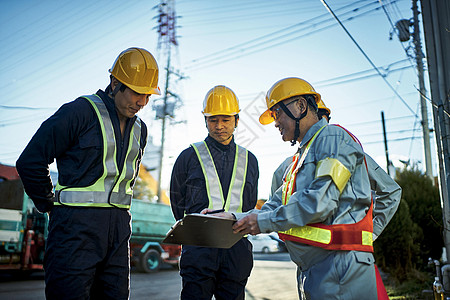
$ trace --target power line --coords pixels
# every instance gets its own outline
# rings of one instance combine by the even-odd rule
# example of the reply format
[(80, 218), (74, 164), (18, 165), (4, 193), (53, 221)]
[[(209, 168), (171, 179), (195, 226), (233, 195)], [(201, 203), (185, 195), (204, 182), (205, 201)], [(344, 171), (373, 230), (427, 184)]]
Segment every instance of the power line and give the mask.
[[(420, 127), (419, 129), (415, 128), (411, 129), (408, 129), (398, 130), (386, 132), (386, 133), (391, 135), (392, 134), (401, 134), (410, 132), (417, 133), (415, 132), (420, 131)], [(375, 136), (379, 136), (380, 135), (379, 131), (378, 133), (362, 134), (358, 134), (358, 138), (363, 137)]]
[(39, 107), (21, 106), (16, 106), (0, 105), (0, 108), (4, 109), (19, 110), (53, 110), (56, 108), (52, 107)]
[[(239, 6), (238, 10), (231, 11), (232, 13), (227, 13), (221, 17), (221, 13), (225, 13), (225, 11), (217, 9), (214, 12), (214, 16), (211, 18), (188, 22), (186, 23), (186, 27), (190, 27), (192, 25), (207, 25), (226, 22), (231, 23), (239, 21), (245, 21), (257, 18), (278, 16), (279, 15), (283, 15), (298, 14), (305, 11), (301, 6), (296, 9), (291, 8), (288, 12), (284, 7), (277, 5), (270, 4), (269, 9), (260, 10), (260, 9), (269, 6), (263, 6), (253, 7), (247, 8)], [(183, 17), (189, 18), (193, 15), (184, 14)], [(232, 14), (234, 11), (237, 14)], [(272, 8), (276, 6), (276, 9)]]
[[(377, 120), (373, 121), (368, 121), (356, 123), (349, 124), (347, 125), (348, 127), (355, 126), (366, 125), (375, 123), (379, 123), (380, 121), (381, 120)], [(400, 117), (396, 117), (388, 119), (384, 119), (387, 121), (400, 120), (408, 118), (411, 118), (411, 116), (402, 116)]]
[[(367, 74), (373, 72), (373, 69), (369, 69), (367, 70), (361, 71), (333, 78), (317, 82), (313, 85), (316, 87), (323, 87), (331, 85), (343, 84), (344, 83), (351, 82), (359, 80), (367, 79), (371, 77), (378, 76), (378, 74)], [(385, 72), (384, 76), (388, 76), (390, 72), (391, 73), (411, 68), (411, 66), (403, 66), (391, 68), (395, 65), (407, 61), (407, 58), (390, 64), (385, 67), (381, 67)]]
[[(329, 18), (323, 21), (317, 20), (327, 15), (328, 14), (323, 14), (290, 26), (248, 41), (233, 46), (226, 49), (215, 52), (193, 60), (185, 67), (186, 69), (195, 70), (212, 66), (219, 64), (258, 52), (294, 41), (299, 39), (335, 26), (335, 24), (325, 25), (325, 23), (329, 22), (333, 19)], [(355, 19), (379, 9), (379, 7), (377, 7), (367, 11), (348, 17), (346, 21)], [(342, 16), (358, 11), (362, 8), (367, 8), (367, 7), (377, 3), (376, 1), (361, 7), (342, 13)], [(299, 26), (303, 26), (306, 24), (311, 24), (304, 28), (297, 29), (291, 32), (286, 32)], [(300, 32), (300, 35), (292, 36), (292, 34)], [(340, 10), (348, 6), (337, 9)], [(250, 49), (253, 51), (245, 52)], [(274, 44), (268, 44), (272, 42)]]
[[(394, 33), (396, 33), (398, 37), (399, 35), (399, 33), (395, 31), (395, 26), (388, 12), (387, 13), (386, 5), (384, 5), (382, 0), (379, 0), (379, 1), (384, 12), (387, 17), (388, 20)], [(409, 55), (407, 48), (406, 49), (404, 45), (401, 41), (400, 44), (402, 47), (405, 53), (406, 54), (411, 65), (412, 66), (414, 66), (411, 55)], [(414, 68), (413, 68), (416, 73), (416, 77), (417, 75), (417, 70)], [(388, 4), (393, 5), (392, 1)], [(399, 41), (401, 40), (399, 39), (398, 39)], [(396, 18), (399, 19), (401, 18)]]
[(324, 5), (327, 9), (333, 16), (346, 33), (357, 47), (363, 55), (377, 72), (380, 76), (385, 82), (388, 86), (404, 104), (416, 117), (416, 118), (420, 118), (418, 116), (394, 88), (387, 80), (376, 66), (364, 51), (359, 45), (340, 20), (326, 2), (325, 0), (320, 0)]
[[(248, 15), (252, 16), (254, 11), (269, 8), (270, 12), (275, 8), (285, 8), (286, 6), (279, 2), (285, 2), (286, 5), (291, 5), (292, 1), (289, 0), (272, 2), (274, 1), (267, 1), (263, 4), (261, 0), (251, 1), (241, 1), (238, 6), (234, 4), (228, 4), (220, 6), (216, 4), (212, 7), (205, 8), (205, 7), (199, 9), (191, 10), (185, 10), (182, 16), (190, 18), (199, 15), (203, 16), (207, 14), (214, 13), (214, 17), (215, 16), (223, 14), (227, 17), (236, 12), (240, 13), (244, 11)], [(303, 2), (299, 5), (303, 10), (307, 9)], [(177, 3), (180, 4), (179, 0)], [(314, 7), (311, 9), (315, 9)]]
[[(26, 80), (36, 75), (37, 72), (45, 72), (45, 75), (40, 77), (39, 80), (35, 80), (27, 86), (28, 90), (32, 90), (42, 85), (42, 81), (48, 82), (61, 77), (61, 73), (52, 73), (46, 72), (59, 63), (63, 62), (68, 59), (71, 55), (77, 59), (84, 56), (89, 55), (82, 52), (88, 49), (94, 47), (96, 43), (107, 41), (111, 42), (111, 37), (117, 34), (118, 30), (124, 27), (123, 23), (117, 22), (112, 26), (106, 35), (96, 36), (91, 40), (83, 40), (83, 44), (78, 44), (65, 52), (61, 52), (59, 56), (53, 58), (51, 62), (46, 62), (42, 67), (40, 66), (27, 70), (27, 73), (21, 76), (20, 80)], [(90, 23), (91, 18), (87, 16), (80, 19), (87, 19), (83, 26), (79, 26), (76, 31), (72, 31), (67, 33), (64, 38), (58, 41), (59, 42), (70, 40), (71, 36), (77, 33), (82, 33), (96, 24), (98, 25), (110, 18), (110, 14), (107, 12), (114, 12), (113, 8), (109, 11), (105, 11), (102, 18), (97, 18)], [(13, 60), (12, 63), (15, 67), (20, 63), (26, 61), (35, 56), (36, 54), (48, 52), (53, 47), (53, 43), (46, 43), (39, 51), (35, 51), (25, 56), (22, 56), (20, 60)], [(140, 10), (141, 14), (136, 15), (132, 20), (132, 22), (140, 22), (141, 18), (148, 15), (148, 12), (144, 10)], [(12, 83), (5, 81), (0, 85), (0, 89), (5, 88)], [(5, 95), (4, 93), (3, 98), (6, 99), (12, 99), (17, 97)], [(94, 58), (89, 58), (90, 61), (102, 58), (100, 57), (96, 57)], [(116, 51), (115, 47), (109, 47), (112, 51)], [(3, 72), (8, 72), (7, 67), (6, 70), (0, 70)], [(61, 24), (57, 27), (55, 23), (55, 28), (60, 28)], [(137, 32), (136, 35), (137, 36), (143, 33)], [(127, 6), (128, 10), (133, 6)], [(97, 13), (91, 13), (92, 17)], [(22, 47), (25, 51), (27, 47)], [(4, 69), (4, 64), (0, 68)], [(122, 13), (124, 14), (128, 11), (124, 11)], [(91, 11), (90, 9), (85, 11)]]
[[(192, 60), (190, 63), (197, 63), (205, 59), (219, 55), (221, 55), (225, 52), (230, 51), (235, 52), (237, 48), (251, 44), (255, 42), (259, 42), (263, 40), (268, 38), (272, 39), (279, 34), (286, 34), (286, 32), (291, 30), (297, 27), (302, 26), (320, 18), (326, 17), (328, 14), (324, 14), (314, 17), (305, 21), (299, 22), (293, 25), (288, 26), (283, 28), (261, 36), (242, 43), (237, 44), (225, 49), (220, 50), (198, 58)], [(351, 5), (347, 5), (339, 9), (343, 9)], [(360, 0), (360, 2), (364, 0)]]
[[(421, 139), (421, 137), (412, 136), (410, 137), (399, 138), (393, 139), (388, 139), (388, 142), (399, 142), (407, 140), (414, 140)], [(384, 143), (384, 140), (380, 140), (382, 141), (376, 141), (364, 142), (364, 146), (365, 145), (373, 144)]]

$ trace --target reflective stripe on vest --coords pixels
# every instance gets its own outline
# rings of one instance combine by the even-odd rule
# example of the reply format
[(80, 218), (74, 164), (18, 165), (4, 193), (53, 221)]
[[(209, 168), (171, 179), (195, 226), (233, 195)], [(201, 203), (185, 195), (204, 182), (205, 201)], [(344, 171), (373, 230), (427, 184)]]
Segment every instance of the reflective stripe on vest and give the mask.
[[(372, 234), (373, 230), (372, 211), (372, 200), (370, 207), (365, 217), (359, 222), (352, 224), (341, 224), (327, 225), (319, 223), (311, 224), (304, 226), (292, 228), (286, 231), (279, 232), (280, 238), (323, 248), (329, 250), (351, 250), (373, 252), (373, 245)], [(291, 195), (293, 194), (295, 187), (295, 182), (297, 173), (301, 167), (310, 148), (313, 142), (322, 129), (328, 125), (325, 125), (317, 131), (308, 143), (300, 159), (298, 152), (294, 157), (293, 162), (287, 174), (282, 188), (283, 192), (282, 197), (283, 205), (287, 204)], [(351, 133), (346, 130), (355, 141), (358, 141)]]
[(191, 144), (198, 158), (204, 175), (209, 203), (208, 209), (225, 209), (225, 211), (236, 212), (242, 212), (243, 194), (246, 179), (248, 160), (248, 151), (244, 148), (236, 145), (236, 152), (234, 162), (233, 170), (228, 193), (226, 201), (224, 198), (221, 183), (211, 154), (205, 141), (204, 141)]
[(114, 129), (107, 109), (100, 97), (96, 95), (83, 96), (93, 107), (98, 118), (102, 134), (103, 152), (102, 162), (103, 164), (103, 173), (94, 184), (84, 187), (75, 187), (56, 185), (56, 205), (60, 204), (72, 206), (109, 207), (130, 208), (132, 196), (132, 184), (137, 176), (137, 160), (141, 150), (140, 146), (141, 132), (141, 120), (137, 117), (131, 130), (130, 137), (123, 167), (121, 171), (119, 172), (116, 160), (117, 153)]

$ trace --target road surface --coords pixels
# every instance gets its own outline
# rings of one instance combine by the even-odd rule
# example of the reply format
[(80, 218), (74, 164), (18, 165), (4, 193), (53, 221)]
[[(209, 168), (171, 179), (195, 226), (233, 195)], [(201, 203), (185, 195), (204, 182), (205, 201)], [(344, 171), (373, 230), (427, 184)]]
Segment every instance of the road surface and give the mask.
[[(296, 269), (294, 264), (290, 261), (288, 253), (276, 253), (272, 254), (254, 254), (254, 266), (246, 288), (246, 299), (251, 300), (294, 300), (298, 299), (296, 284)], [(157, 273), (148, 274), (138, 273), (134, 271), (131, 274), (131, 289), (130, 300), (178, 300), (181, 289), (181, 279), (177, 270), (167, 266)], [(26, 278), (16, 277), (4, 274), (0, 274), (0, 299), (17, 300), (45, 300), (44, 287), (43, 272), (37, 272)]]

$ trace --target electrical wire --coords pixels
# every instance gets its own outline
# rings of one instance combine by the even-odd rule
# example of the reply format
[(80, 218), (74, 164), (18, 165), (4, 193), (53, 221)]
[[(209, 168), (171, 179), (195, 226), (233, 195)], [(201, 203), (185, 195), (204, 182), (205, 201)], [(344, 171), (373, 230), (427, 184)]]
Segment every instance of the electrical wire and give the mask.
[[(236, 44), (232, 46), (222, 50), (215, 52), (209, 54), (192, 60), (188, 65), (192, 63), (197, 63), (205, 59), (217, 56), (218, 55), (223, 55), (223, 53), (230, 51), (235, 52), (237, 48), (258, 42), (262, 41), (268, 38), (272, 39), (279, 34), (286, 34), (286, 32), (303, 25), (322, 18), (327, 16), (327, 14), (323, 14), (318, 16), (317, 16), (301, 22), (296, 23), (296, 24), (285, 27), (279, 30), (274, 31), (259, 37), (250, 40), (242, 43)], [(339, 9), (339, 10), (347, 8), (353, 5), (348, 5)], [(365, 0), (360, 0), (355, 3), (362, 2)]]
[[(197, 70), (216, 65), (245, 56), (294, 41), (296, 41), (300, 38), (305, 37), (324, 30), (336, 26), (335, 24), (323, 25), (333, 19), (330, 18), (324, 21), (316, 20), (326, 14), (317, 17), (314, 17), (310, 19), (293, 25), (283, 29), (251, 40), (205, 56), (192, 60), (190, 64), (187, 64), (185, 68), (191, 70)], [(360, 13), (355, 16), (350, 16), (345, 20), (352, 20), (372, 12), (379, 9), (378, 7), (365, 12)], [(312, 21), (316, 21), (305, 28), (298, 29), (292, 32), (286, 33), (286, 31), (301, 25), (309, 24)], [(342, 14), (345, 15), (359, 10), (360, 8), (356, 9), (353, 9)], [(292, 35), (297, 32), (301, 32), (301, 35), (293, 36)], [(369, 6), (377, 3), (376, 1), (369, 4)], [(279, 40), (284, 38), (289, 38), (286, 40)], [(283, 33), (277, 36), (276, 33)], [(250, 49), (252, 49), (252, 51), (245, 52)], [(247, 46), (243, 48), (239, 48), (242, 46)], [(269, 38), (268, 41), (264, 39)], [(271, 42), (275, 44), (268, 44)]]
[[(346, 126), (350, 127), (354, 127), (358, 126), (371, 124), (375, 123), (379, 123), (379, 120), (374, 120), (376, 121), (367, 121), (355, 123), (351, 123)], [(385, 121), (402, 120), (407, 118), (411, 118), (413, 116), (399, 116), (401, 117), (397, 117), (386, 119), (385, 120)]]
[[(384, 12), (387, 17), (388, 20), (394, 33), (396, 33), (397, 37), (399, 38), (399, 34), (395, 27), (394, 23), (393, 23), (392, 19), (387, 11), (386, 6), (383, 2), (384, 1), (380, 0), (379, 1)], [(417, 72), (417, 70), (413, 61), (411, 55), (409, 55), (407, 48), (406, 49), (404, 45), (398, 38), (398, 40), (404, 51), (407, 56), (410, 63), (416, 73), (416, 77), (418, 75)], [(389, 4), (392, 5), (393, 5), (391, 1)], [(398, 18), (396, 19), (400, 19), (402, 18)]]
[[(336, 85), (361, 80), (363, 80), (380, 75), (376, 73), (370, 74), (375, 70), (371, 69), (366, 70), (329, 79), (317, 82), (313, 85), (316, 87), (323, 87), (332, 85)], [(391, 72), (392, 73), (411, 68), (411, 66), (404, 66), (396, 67), (391, 69), (391, 67), (399, 63), (403, 62), (408, 60), (402, 60), (390, 64), (385, 67), (379, 67), (384, 69), (385, 73), (384, 76), (388, 76)]]
[[(420, 131), (420, 128), (414, 128), (412, 129), (408, 129), (398, 130), (386, 132), (387, 135), (391, 135), (400, 134), (411, 132), (415, 133)], [(363, 134), (358, 134), (358, 138), (373, 136), (379, 136), (380, 134), (378, 131), (377, 133)]]
[(0, 105), (0, 108), (3, 109), (21, 110), (55, 110), (55, 108), (53, 107), (39, 107), (21, 106), (16, 106)]
[[(388, 142), (399, 142), (407, 140), (414, 140), (421, 139), (421, 137), (413, 136), (411, 137), (405, 137), (401, 138), (389, 139)], [(382, 141), (368, 141), (364, 142), (364, 145), (375, 144), (384, 143), (384, 140), (380, 140)]]
[(325, 0), (320, 0), (324, 5), (326, 8), (333, 16), (346, 33), (357, 47), (363, 55), (377, 72), (383, 80), (388, 86), (403, 103), (410, 111), (414, 115), (419, 119), (419, 117), (411, 108), (392, 85), (388, 82), (386, 78), (382, 75), (380, 71), (364, 51), (359, 45), (350, 33), (335, 14), (333, 11), (326, 2)]
[[(117, 34), (117, 31), (123, 27), (123, 23), (117, 22), (114, 27), (112, 27), (108, 34), (100, 36), (96, 36), (91, 40), (85, 40), (82, 44), (78, 44), (67, 52), (62, 52), (59, 57), (54, 57), (51, 62), (47, 62), (43, 67), (39, 66), (35, 69), (30, 68), (27, 73), (21, 76), (21, 80), (25, 80), (30, 77), (35, 76), (36, 72), (46, 73), (45, 76), (41, 76), (39, 80), (32, 81), (27, 87), (28, 90), (32, 90), (37, 88), (42, 85), (42, 81), (48, 82), (60, 78), (62, 74), (56, 73), (45, 72), (58, 64), (56, 63), (61, 63), (68, 59), (69, 55), (78, 56), (86, 50), (90, 48), (97, 43), (105, 43), (102, 41), (110, 41), (113, 36)], [(104, 12), (103, 17), (95, 18), (95, 21), (91, 22), (86, 22), (83, 26), (79, 26), (77, 30), (66, 35), (60, 42), (69, 41), (75, 33), (83, 33), (95, 24), (100, 24), (110, 17), (110, 15), (113, 11), (111, 7), (110, 12)], [(40, 51), (36, 51), (27, 55), (21, 57), (23, 58), (11, 62), (10, 68), (19, 64), (27, 61), (40, 52), (42, 54), (49, 50), (54, 46), (50, 43), (46, 43), (45, 46), (40, 48)], [(144, 10), (140, 10), (141, 14), (133, 18), (133, 22), (139, 22), (144, 16), (148, 15), (148, 12)], [(3, 81), (0, 85), (0, 90), (5, 88), (11, 83), (7, 81)], [(6, 94), (3, 94), (3, 99), (15, 99), (16, 97)], [(9, 70), (4, 68), (3, 64), (0, 68), (0, 72), (9, 72)], [(141, 34), (140, 32), (136, 32), (135, 37)], [(115, 51), (115, 47), (111, 47), (111, 51)], [(101, 57), (96, 57), (93, 59), (101, 59)], [(127, 6), (128, 9), (132, 8)]]

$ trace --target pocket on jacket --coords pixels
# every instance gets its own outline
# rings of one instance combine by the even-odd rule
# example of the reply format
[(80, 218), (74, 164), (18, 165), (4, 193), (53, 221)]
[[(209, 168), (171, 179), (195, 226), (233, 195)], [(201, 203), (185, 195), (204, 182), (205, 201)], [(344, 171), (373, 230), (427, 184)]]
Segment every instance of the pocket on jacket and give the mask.
[(365, 264), (370, 265), (374, 264), (375, 260), (372, 253), (368, 252), (359, 252), (355, 251), (354, 253), (357, 262)]

